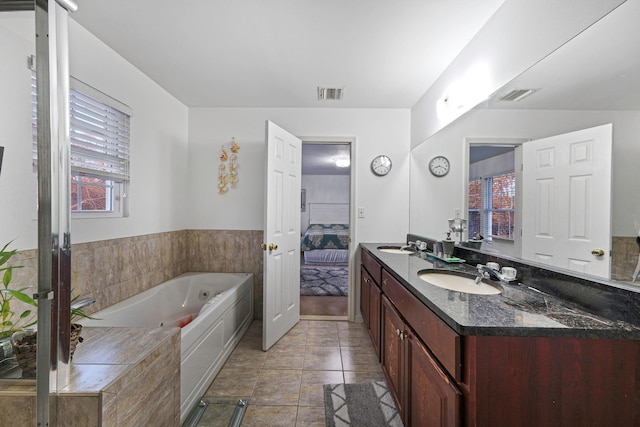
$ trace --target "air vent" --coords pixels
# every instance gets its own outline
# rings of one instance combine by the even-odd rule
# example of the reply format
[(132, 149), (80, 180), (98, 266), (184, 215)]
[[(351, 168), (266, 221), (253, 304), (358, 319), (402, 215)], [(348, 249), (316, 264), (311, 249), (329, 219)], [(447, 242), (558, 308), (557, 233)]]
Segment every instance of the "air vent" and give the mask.
[(537, 91), (539, 89), (515, 89), (499, 98), (500, 101), (504, 101), (513, 102), (519, 101), (529, 96)]
[(328, 88), (318, 87), (317, 92), (318, 100), (322, 101), (323, 100), (342, 100), (343, 96), (343, 92), (344, 92), (342, 88)]

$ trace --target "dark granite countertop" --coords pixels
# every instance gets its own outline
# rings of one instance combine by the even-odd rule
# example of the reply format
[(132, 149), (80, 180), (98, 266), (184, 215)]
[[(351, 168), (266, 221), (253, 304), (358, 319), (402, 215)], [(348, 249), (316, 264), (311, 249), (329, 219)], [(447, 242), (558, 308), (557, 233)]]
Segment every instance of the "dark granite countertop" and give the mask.
[(456, 264), (443, 262), (419, 252), (412, 255), (384, 253), (378, 250), (378, 246), (400, 246), (404, 244), (376, 243), (361, 243), (361, 247), (369, 251), (390, 273), (455, 331), (462, 335), (501, 336), (535, 336), (620, 339), (640, 339), (640, 327), (618, 320), (611, 320), (587, 311), (572, 303), (547, 294), (517, 281), (507, 284), (501, 283), (502, 293), (498, 295), (478, 295), (449, 290), (432, 285), (419, 278), (418, 272), (427, 269), (440, 269), (475, 275), (475, 267), (462, 263)]

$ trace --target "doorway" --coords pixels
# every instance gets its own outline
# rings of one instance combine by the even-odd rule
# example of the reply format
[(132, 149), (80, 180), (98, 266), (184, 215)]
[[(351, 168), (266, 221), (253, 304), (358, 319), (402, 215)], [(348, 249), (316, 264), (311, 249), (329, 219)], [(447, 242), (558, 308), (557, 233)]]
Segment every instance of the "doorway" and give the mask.
[(301, 222), (300, 297), (300, 316), (309, 319), (348, 319), (350, 273), (349, 270), (350, 256), (351, 169), (351, 142), (325, 142), (303, 141), (302, 148)]

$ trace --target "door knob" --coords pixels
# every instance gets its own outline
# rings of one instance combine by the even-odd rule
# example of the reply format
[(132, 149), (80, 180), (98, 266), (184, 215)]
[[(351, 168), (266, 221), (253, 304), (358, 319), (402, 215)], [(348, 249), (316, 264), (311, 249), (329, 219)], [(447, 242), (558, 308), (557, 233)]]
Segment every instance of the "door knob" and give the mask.
[(260, 246), (263, 251), (265, 251), (267, 249), (267, 245), (265, 243), (261, 243), (261, 245)]
[(279, 248), (278, 247), (276, 244), (272, 243), (270, 243), (268, 247), (270, 251), (271, 250), (275, 250)]
[(596, 248), (591, 251), (591, 254), (597, 257), (601, 257), (604, 256), (605, 252), (604, 250), (599, 248)]

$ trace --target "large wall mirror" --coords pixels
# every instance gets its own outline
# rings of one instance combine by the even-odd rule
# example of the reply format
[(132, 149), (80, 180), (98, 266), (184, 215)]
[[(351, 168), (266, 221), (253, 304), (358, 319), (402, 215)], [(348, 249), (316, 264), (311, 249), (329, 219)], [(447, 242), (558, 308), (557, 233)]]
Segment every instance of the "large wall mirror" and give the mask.
[[(441, 240), (448, 227), (447, 219), (452, 218), (458, 208), (469, 220), (470, 149), (507, 144), (527, 146), (526, 142), (610, 124), (612, 139), (611, 156), (606, 173), (611, 176), (610, 201), (597, 190), (588, 194), (610, 209), (610, 219), (592, 224), (594, 228), (610, 228), (608, 238), (610, 250), (604, 256), (610, 263), (609, 272), (603, 277), (626, 283), (634, 282), (640, 250), (635, 240), (640, 230), (640, 194), (635, 189), (640, 177), (640, 58), (637, 51), (640, 41), (640, 1), (627, 1), (496, 92), (486, 101), (414, 148), (411, 154), (410, 231), (416, 234)], [(497, 239), (482, 245), (482, 250), (525, 259), (520, 245), (527, 246), (527, 232), (522, 232), (521, 218), (517, 218), (514, 233), (518, 236), (522, 233), (522, 240)], [(451, 172), (444, 178), (433, 177), (428, 171), (427, 162), (436, 155), (447, 155), (451, 163)], [(530, 94), (514, 101), (501, 100), (506, 94), (533, 89)], [(533, 199), (526, 187), (518, 189), (515, 203)], [(569, 271), (581, 272), (579, 266), (568, 266)], [(521, 213), (524, 208), (521, 204), (517, 209)], [(523, 162), (529, 160), (525, 151)]]

